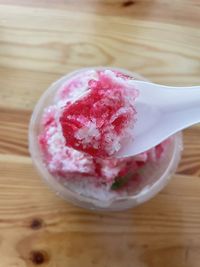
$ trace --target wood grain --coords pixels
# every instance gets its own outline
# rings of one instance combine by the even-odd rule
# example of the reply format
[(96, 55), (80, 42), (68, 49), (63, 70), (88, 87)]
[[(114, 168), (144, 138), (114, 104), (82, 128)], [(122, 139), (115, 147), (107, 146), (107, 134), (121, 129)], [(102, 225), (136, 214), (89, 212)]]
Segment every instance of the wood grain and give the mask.
[(182, 24), (191, 25), (197, 26), (199, 22), (199, 0), (187, 0), (177, 1), (170, 2), (166, 0), (100, 0), (83, 0), (79, 1), (69, 0), (19, 0), (0, 0), (0, 3), (23, 6), (42, 7), (46, 8), (48, 3), (48, 8), (55, 9), (69, 10), (72, 12), (76, 12), (78, 11), (96, 14), (120, 16), (128, 16), (141, 19), (145, 21), (147, 20), (160, 21), (173, 22)]
[(60, 267), (66, 266), (73, 267), (111, 267), (134, 267), (199, 267), (200, 257), (200, 144), (200, 126), (195, 126), (184, 131), (184, 147), (183, 156), (176, 174), (166, 188), (152, 200), (133, 210), (120, 213), (92, 213), (65, 203), (52, 192), (43, 183), (34, 169), (29, 157), (27, 135), (30, 116), (37, 100), (50, 83), (69, 71), (85, 66), (108, 65), (122, 67), (139, 73), (156, 82), (174, 85), (194, 85), (200, 83), (200, 29), (200, 5), (198, 0), (167, 1), (163, 0), (136, 0), (132, 1), (110, 0), (40, 0), (0, 0), (0, 203), (0, 267), (30, 267), (37, 266)]

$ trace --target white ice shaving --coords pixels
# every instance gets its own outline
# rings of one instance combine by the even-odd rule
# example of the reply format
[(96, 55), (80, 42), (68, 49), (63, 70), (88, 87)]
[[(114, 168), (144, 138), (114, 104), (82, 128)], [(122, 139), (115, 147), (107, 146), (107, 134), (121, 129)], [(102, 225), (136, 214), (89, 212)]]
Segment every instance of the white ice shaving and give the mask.
[[(106, 185), (96, 186), (93, 182), (93, 177), (88, 177), (88, 179), (83, 179), (79, 180), (67, 181), (63, 182), (64, 186), (65, 186), (74, 192), (78, 193), (80, 195), (103, 201), (103, 203), (102, 204), (114, 199), (118, 197), (119, 195), (120, 194), (114, 191), (110, 191), (110, 185)], [(124, 195), (128, 195), (125, 193), (124, 191)]]
[(64, 83), (60, 89), (59, 89), (57, 95), (56, 93), (54, 104), (55, 102), (56, 106), (59, 101), (60, 103), (64, 101), (66, 104), (66, 100), (72, 102), (76, 101), (76, 100), (88, 90), (88, 83), (91, 79), (96, 80), (97, 80), (98, 76), (96, 71), (92, 70), (88, 70), (90, 71), (85, 71), (84, 74), (77, 74), (77, 78), (76, 78), (78, 82), (74, 85), (70, 86), (71, 89), (65, 89), (69, 87), (69, 85), (73, 83), (74, 79), (74, 77), (72, 77)]
[(99, 140), (100, 136), (100, 133), (97, 127), (95, 122), (91, 122), (91, 121), (87, 123), (88, 124), (76, 131), (75, 136), (79, 141), (80, 139), (82, 143), (86, 145), (96, 141)]
[(66, 172), (77, 172), (88, 173), (92, 171), (93, 169), (93, 163), (91, 158), (90, 157), (86, 157), (80, 152), (76, 150), (69, 148), (65, 145), (65, 140), (60, 129), (60, 125), (56, 126), (52, 126), (48, 129), (47, 134), (48, 132), (48, 152), (49, 152), (51, 156), (51, 160), (49, 163), (49, 167), (52, 173), (58, 170), (59, 167), (61, 171), (68, 173)]

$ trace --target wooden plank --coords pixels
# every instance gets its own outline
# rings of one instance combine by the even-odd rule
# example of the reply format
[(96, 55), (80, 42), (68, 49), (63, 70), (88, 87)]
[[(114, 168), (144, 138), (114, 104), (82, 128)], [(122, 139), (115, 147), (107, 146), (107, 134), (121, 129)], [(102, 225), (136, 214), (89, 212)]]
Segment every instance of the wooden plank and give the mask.
[(199, 11), (200, 9), (198, 0), (181, 0), (183, 1), (175, 0), (172, 2), (165, 0), (153, 0), (155, 1), (147, 0), (101, 0), (103, 1), (96, 0), (55, 0), (20, 0), (0, 0), (0, 4), (8, 5), (31, 6), (35, 8), (41, 7), (46, 8), (50, 9), (54, 9), (70, 10), (70, 12), (75, 12), (79, 11), (89, 13), (108, 15), (121, 16), (127, 17), (128, 16), (141, 19), (145, 21), (147, 20), (166, 21), (168, 22), (194, 25), (194, 26), (198, 25), (199, 19)]
[[(19, 103), (16, 98), (19, 90), (24, 94), (27, 94), (27, 87), (33, 95), (37, 95), (45, 89), (50, 82), (64, 74), (77, 68), (95, 65), (111, 65), (119, 67), (123, 67), (139, 73), (156, 82), (177, 85), (193, 85), (198, 84), (199, 80), (199, 44), (198, 46), (199, 31), (198, 27), (171, 24), (167, 23), (153, 22), (147, 19), (148, 23), (134, 18), (109, 16), (106, 21), (103, 16), (78, 12), (75, 17), (71, 11), (38, 9), (37, 13), (34, 9), (24, 7), (17, 7), (3, 6), (0, 9), (1, 24), (0, 45), (0, 67), (4, 69), (4, 73), (1, 78), (2, 80), (2, 94), (11, 105), (10, 97), (15, 97), (14, 106), (22, 104), (23, 99)], [(10, 79), (12, 83), (16, 82), (17, 86), (9, 87)], [(12, 69), (12, 76), (9, 75), (9, 69)], [(0, 103), (6, 105), (5, 100)], [(73, 32), (77, 27), (78, 31)], [(29, 104), (26, 99), (25, 104)], [(28, 19), (29, 23), (25, 23)]]

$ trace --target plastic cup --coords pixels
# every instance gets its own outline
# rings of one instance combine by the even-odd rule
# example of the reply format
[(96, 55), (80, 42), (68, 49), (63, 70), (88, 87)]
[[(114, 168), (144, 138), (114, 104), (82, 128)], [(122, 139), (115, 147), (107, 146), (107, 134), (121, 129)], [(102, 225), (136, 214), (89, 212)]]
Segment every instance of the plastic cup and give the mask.
[(131, 76), (138, 80), (146, 80), (145, 78), (135, 73), (125, 70), (117, 68), (95, 67), (91, 68), (85, 68), (71, 73), (54, 82), (43, 94), (36, 105), (31, 118), (29, 128), (29, 150), (34, 165), (42, 178), (56, 193), (58, 195), (67, 201), (87, 209), (101, 211), (119, 211), (134, 207), (150, 199), (163, 189), (175, 172), (181, 157), (182, 145), (182, 136), (180, 132), (171, 137), (171, 142), (170, 142), (164, 157), (157, 163), (151, 163), (146, 165), (142, 172), (142, 181), (138, 189), (129, 196), (114, 198), (108, 201), (103, 201), (90, 197), (88, 197), (74, 191), (69, 187), (60, 182), (60, 180), (50, 174), (43, 160), (43, 156), (40, 149), (38, 141), (38, 136), (42, 130), (41, 119), (45, 108), (52, 104), (55, 94), (64, 82), (78, 73), (88, 70), (97, 69), (107, 69), (116, 70)]

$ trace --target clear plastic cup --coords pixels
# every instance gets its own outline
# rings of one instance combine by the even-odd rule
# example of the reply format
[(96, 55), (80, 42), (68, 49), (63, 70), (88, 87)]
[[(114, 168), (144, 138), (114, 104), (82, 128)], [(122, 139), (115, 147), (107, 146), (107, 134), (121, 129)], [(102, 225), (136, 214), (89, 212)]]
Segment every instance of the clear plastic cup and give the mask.
[[(103, 201), (77, 193), (62, 183), (50, 174), (43, 160), (43, 158), (38, 141), (38, 136), (42, 130), (41, 119), (45, 108), (52, 104), (55, 94), (62, 84), (75, 75), (83, 71), (95, 69), (108, 69), (105, 67), (94, 67), (92, 68), (85, 68), (68, 74), (52, 84), (44, 93), (36, 105), (32, 115), (29, 127), (29, 149), (33, 163), (43, 179), (56, 193), (58, 195), (67, 201), (87, 209), (101, 211), (118, 211), (134, 207), (150, 199), (163, 189), (170, 179), (176, 170), (176, 169), (181, 157), (182, 145), (182, 136), (180, 132), (171, 137), (171, 141), (164, 156), (159, 163), (152, 163), (143, 168), (142, 174), (143, 178), (138, 189), (132, 194), (128, 196), (114, 198), (107, 201)], [(146, 80), (145, 78), (135, 73), (129, 72), (129, 71), (117, 68), (109, 68), (109, 69), (119, 71), (133, 77), (138, 80)]]

